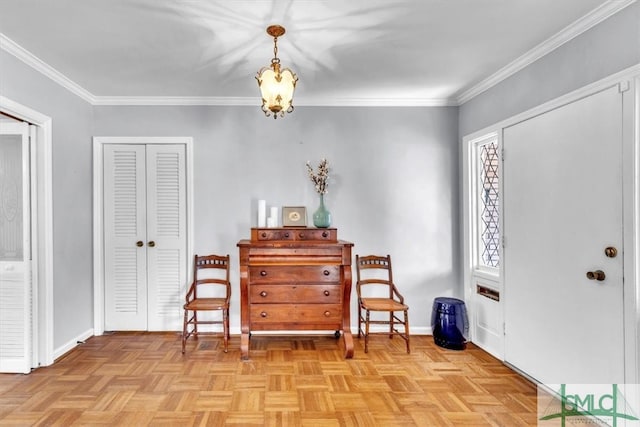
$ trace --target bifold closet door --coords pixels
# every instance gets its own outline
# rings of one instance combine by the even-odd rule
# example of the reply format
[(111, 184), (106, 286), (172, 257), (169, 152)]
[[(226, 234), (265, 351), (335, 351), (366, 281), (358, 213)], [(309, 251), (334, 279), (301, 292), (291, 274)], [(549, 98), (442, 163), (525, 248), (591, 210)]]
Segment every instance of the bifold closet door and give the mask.
[(9, 123), (1, 122), (0, 127), (0, 372), (9, 373), (29, 373), (32, 365), (32, 300), (33, 296), (32, 283), (31, 249), (30, 156), (29, 127), (28, 123)]
[(181, 309), (186, 277), (186, 198), (184, 145), (105, 144), (104, 149), (104, 204), (105, 280), (105, 330), (179, 330), (181, 326)]

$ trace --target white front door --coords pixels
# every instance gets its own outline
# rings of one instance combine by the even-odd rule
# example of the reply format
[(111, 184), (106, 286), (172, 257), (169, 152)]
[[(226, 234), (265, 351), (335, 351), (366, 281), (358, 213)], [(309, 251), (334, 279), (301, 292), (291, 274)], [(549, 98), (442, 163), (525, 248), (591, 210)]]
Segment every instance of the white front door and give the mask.
[(32, 366), (32, 302), (31, 255), (30, 152), (29, 139), (29, 127), (27, 123), (0, 122), (0, 372), (29, 373)]
[(185, 149), (183, 145), (117, 144), (104, 144), (104, 236), (105, 330), (177, 330), (181, 329), (182, 301), (186, 278), (186, 222)]
[[(616, 86), (504, 129), (504, 220), (505, 360), (537, 380), (549, 384), (574, 383), (624, 383), (624, 373), (622, 177), (622, 96)], [(609, 257), (605, 252), (607, 248), (617, 248), (617, 256)]]

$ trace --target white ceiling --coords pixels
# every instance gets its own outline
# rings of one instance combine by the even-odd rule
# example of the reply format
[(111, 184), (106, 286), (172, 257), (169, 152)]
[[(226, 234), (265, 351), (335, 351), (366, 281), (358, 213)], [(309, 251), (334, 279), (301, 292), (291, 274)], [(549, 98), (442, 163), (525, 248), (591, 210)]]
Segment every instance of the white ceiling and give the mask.
[(294, 105), (352, 104), (401, 105), (455, 105), (615, 12), (630, 1), (611, 0), (233, 0), (0, 0), (0, 28), (2, 47), (43, 62), (68, 79), (96, 103), (117, 103), (152, 97), (164, 98), (175, 97), (208, 103), (258, 103), (258, 90), (255, 75), (260, 68), (269, 64), (273, 54), (273, 39), (264, 31), (269, 24), (282, 24), (288, 32), (278, 40), (278, 54), (284, 66), (292, 69), (299, 76)]

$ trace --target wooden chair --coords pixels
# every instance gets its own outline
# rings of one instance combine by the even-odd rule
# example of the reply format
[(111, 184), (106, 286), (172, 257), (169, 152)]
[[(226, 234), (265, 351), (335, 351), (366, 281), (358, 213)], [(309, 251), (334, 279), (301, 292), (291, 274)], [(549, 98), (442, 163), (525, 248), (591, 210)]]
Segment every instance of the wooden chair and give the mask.
[[(388, 335), (391, 339), (395, 334), (405, 340), (407, 353), (410, 353), (410, 343), (408, 311), (409, 307), (404, 303), (404, 297), (400, 294), (393, 281), (391, 259), (390, 255), (384, 256), (371, 255), (367, 256), (356, 255), (356, 265), (357, 277), (356, 288), (358, 299), (358, 339), (363, 334), (365, 339), (364, 352), (368, 353), (368, 339), (371, 334), (381, 334)], [(370, 316), (371, 312), (377, 312), (388, 313), (389, 318), (382, 320), (372, 320)], [(388, 332), (370, 332), (371, 324), (378, 325), (388, 325)], [(399, 318), (398, 312), (403, 312), (403, 319)], [(365, 331), (362, 330), (362, 323), (365, 323)], [(397, 329), (401, 325), (401, 330)]]
[[(198, 335), (219, 335), (219, 332), (211, 331), (198, 331), (198, 325), (214, 325), (219, 324), (223, 325), (224, 351), (228, 352), (229, 330), (229, 309), (231, 293), (231, 287), (229, 277), (230, 266), (229, 261), (229, 255), (224, 256), (214, 255), (201, 256), (195, 255), (194, 260), (194, 277), (186, 296), (186, 302), (184, 306), (184, 316), (182, 338), (182, 353), (184, 354), (187, 339), (193, 335), (197, 341)], [(213, 320), (209, 317), (205, 320), (198, 320), (199, 311), (222, 311), (222, 320)], [(193, 312), (190, 318), (188, 312)]]

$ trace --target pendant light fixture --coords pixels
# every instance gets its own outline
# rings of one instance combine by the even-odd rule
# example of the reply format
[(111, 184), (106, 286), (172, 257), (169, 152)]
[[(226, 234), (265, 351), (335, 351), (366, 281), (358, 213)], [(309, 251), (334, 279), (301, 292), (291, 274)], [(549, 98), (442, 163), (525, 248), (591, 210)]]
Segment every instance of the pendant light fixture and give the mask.
[(298, 77), (288, 68), (281, 69), (280, 60), (277, 56), (277, 39), (285, 34), (285, 28), (279, 25), (272, 25), (267, 28), (266, 32), (274, 38), (274, 56), (269, 67), (263, 67), (258, 73), (256, 77), (261, 92), (262, 102), (262, 109), (266, 116), (273, 114), (274, 120), (279, 116), (284, 117), (285, 113), (291, 113), (294, 109), (292, 101), (295, 88)]

